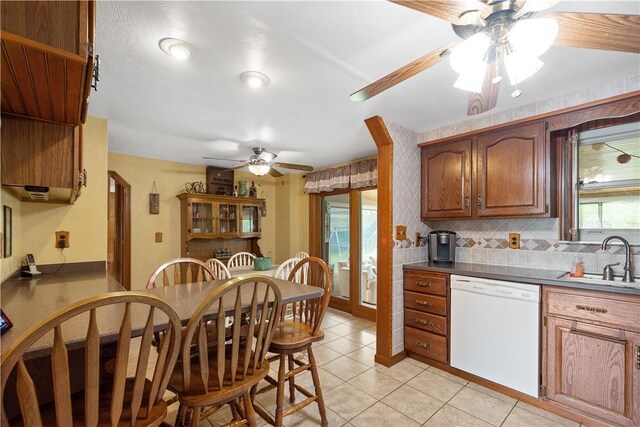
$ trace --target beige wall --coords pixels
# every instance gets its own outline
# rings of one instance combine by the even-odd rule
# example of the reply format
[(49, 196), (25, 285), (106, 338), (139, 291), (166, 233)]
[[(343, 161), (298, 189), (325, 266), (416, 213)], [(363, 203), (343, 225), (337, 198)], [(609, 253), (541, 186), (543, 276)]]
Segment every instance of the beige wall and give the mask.
[[(21, 247), (21, 241), (20, 237), (21, 233), (21, 201), (3, 189), (0, 193), (0, 204), (12, 208), (12, 232), (13, 236), (12, 241), (12, 257), (2, 258), (0, 264), (0, 282), (17, 270), (20, 266), (23, 259), (23, 255)], [(0, 224), (4, 224), (4, 209), (0, 207)], [(0, 227), (0, 234), (5, 232)], [(0, 245), (2, 245), (2, 241), (0, 239)]]
[(302, 251), (309, 253), (309, 196), (303, 192), (305, 179), (299, 174), (288, 174), (276, 179), (276, 202), (278, 206), (276, 221), (276, 229), (278, 236), (278, 250), (276, 262), (280, 263)]
[[(156, 268), (166, 261), (180, 256), (180, 203), (176, 196), (183, 189), (186, 182), (205, 181), (206, 170), (204, 166), (199, 166), (114, 153), (109, 153), (108, 169), (116, 172), (131, 185), (132, 245), (132, 270), (131, 285), (132, 289), (142, 289), (149, 277)], [(262, 237), (259, 243), (262, 251), (265, 255), (270, 251), (276, 254), (276, 214), (275, 179), (269, 176), (257, 177), (249, 173), (235, 171), (235, 181), (246, 180), (250, 186), (252, 179), (258, 188), (258, 197), (266, 199), (268, 215), (262, 219)], [(154, 180), (160, 197), (160, 214), (156, 215), (149, 214), (148, 195), (152, 190)], [(163, 232), (163, 242), (155, 243), (155, 232)]]
[[(83, 165), (88, 174), (88, 185), (82, 189), (81, 197), (72, 205), (21, 202), (20, 212), (21, 221), (20, 240), (20, 250), (24, 252), (20, 256), (31, 252), (34, 256), (37, 264), (49, 264), (96, 261), (106, 261), (107, 201), (107, 178), (105, 173), (107, 166), (107, 121), (96, 117), (89, 117), (83, 129)], [(69, 248), (62, 250), (55, 247), (55, 232), (60, 230), (70, 231)]]

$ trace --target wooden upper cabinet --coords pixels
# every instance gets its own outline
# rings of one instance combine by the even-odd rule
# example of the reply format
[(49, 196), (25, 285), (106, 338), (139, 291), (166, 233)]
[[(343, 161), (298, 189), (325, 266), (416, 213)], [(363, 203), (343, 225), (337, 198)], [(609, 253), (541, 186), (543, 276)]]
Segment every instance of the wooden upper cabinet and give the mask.
[(95, 27), (95, 1), (1, 1), (1, 34), (2, 48), (1, 81), (2, 87), (1, 108), (4, 113), (70, 125), (77, 125), (85, 122), (94, 64), (93, 55)]
[(545, 126), (543, 121), (529, 125), (515, 127), (478, 136), (476, 144), (475, 193), (476, 211), (478, 217), (491, 216), (534, 215), (549, 212), (545, 195), (546, 188), (545, 179), (547, 172)]
[(552, 179), (551, 169), (554, 161), (546, 135), (545, 122), (536, 122), (531, 124), (492, 131), (457, 140), (422, 146), (421, 215), (422, 220), (459, 218), (514, 217), (548, 217), (556, 214), (552, 205), (550, 210)]
[[(82, 169), (82, 126), (70, 126), (3, 115), (1, 130), (1, 182), (3, 187), (24, 201), (43, 201), (55, 203), (74, 203), (80, 193), (81, 184), (85, 182), (85, 173)], [(40, 198), (28, 193), (24, 186), (48, 187), (47, 197)]]
[(422, 202), (421, 219), (448, 218), (462, 218), (471, 216), (470, 198), (471, 194), (471, 165), (472, 141), (470, 138), (441, 145), (427, 146), (422, 149), (421, 192)]

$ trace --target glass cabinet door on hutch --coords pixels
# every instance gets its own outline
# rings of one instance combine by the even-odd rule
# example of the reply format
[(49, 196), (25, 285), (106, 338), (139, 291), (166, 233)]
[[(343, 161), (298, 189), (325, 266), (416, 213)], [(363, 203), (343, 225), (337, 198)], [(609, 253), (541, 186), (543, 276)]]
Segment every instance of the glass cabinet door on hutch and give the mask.
[(242, 221), (241, 219), (242, 228), (241, 230), (242, 234), (253, 234), (260, 233), (260, 215), (258, 206), (254, 205), (243, 205), (242, 208)]
[(238, 207), (236, 204), (232, 204), (218, 203), (218, 210), (217, 214), (218, 222), (218, 235), (225, 235), (238, 234), (238, 221), (239, 217), (238, 212)]
[(213, 207), (212, 203), (199, 203), (193, 202), (189, 204), (189, 234), (212, 234), (215, 232), (213, 218)]

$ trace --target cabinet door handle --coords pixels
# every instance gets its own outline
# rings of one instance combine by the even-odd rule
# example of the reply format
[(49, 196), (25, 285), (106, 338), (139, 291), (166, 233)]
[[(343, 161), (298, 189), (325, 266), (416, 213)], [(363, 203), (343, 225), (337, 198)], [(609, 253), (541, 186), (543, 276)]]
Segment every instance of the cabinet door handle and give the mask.
[(431, 344), (420, 341), (417, 341), (417, 346), (424, 349), (429, 349), (431, 348)]
[(421, 281), (417, 281), (416, 284), (419, 287), (423, 287), (425, 288), (430, 287), (433, 285), (429, 282)]
[(482, 194), (479, 194), (478, 197), (477, 202), (478, 208), (482, 208), (483, 206), (483, 198)]
[(465, 196), (464, 199), (464, 204), (465, 208), (468, 208), (470, 203), (470, 199), (469, 196)]
[(433, 326), (433, 323), (424, 319), (416, 319), (416, 323), (422, 325), (429, 326)]
[(637, 346), (636, 349), (636, 367), (639, 371), (640, 369), (640, 346)]
[(576, 309), (590, 312), (601, 313), (606, 313), (609, 311), (606, 309), (597, 307), (582, 305), (576, 305)]
[(432, 305), (433, 304), (429, 301), (421, 300), (416, 300), (416, 304), (421, 305), (419, 306), (424, 306), (431, 307)]

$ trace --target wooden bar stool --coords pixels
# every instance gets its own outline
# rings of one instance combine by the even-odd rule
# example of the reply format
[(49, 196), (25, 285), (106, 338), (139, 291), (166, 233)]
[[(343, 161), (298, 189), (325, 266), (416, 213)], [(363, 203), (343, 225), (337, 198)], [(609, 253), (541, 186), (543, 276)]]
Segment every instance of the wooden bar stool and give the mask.
[[(317, 402), (323, 426), (327, 426), (328, 422), (315, 359), (312, 349), (312, 344), (323, 339), (324, 335), (320, 327), (329, 302), (332, 284), (330, 271), (324, 261), (316, 257), (308, 257), (298, 262), (289, 275), (288, 280), (322, 288), (324, 292), (323, 297), (294, 303), (292, 308), (293, 318), (282, 319), (276, 330), (269, 349), (274, 356), (269, 357), (269, 361), (279, 360), (278, 375), (277, 380), (267, 375), (265, 379), (269, 384), (259, 390), (257, 384), (252, 390), (252, 399), (258, 394), (277, 388), (276, 409), (275, 417), (257, 403), (254, 403), (255, 411), (269, 423), (278, 427), (282, 425), (284, 417), (302, 409), (313, 402)], [(285, 412), (283, 408), (285, 383), (289, 383), (290, 401), (294, 403), (296, 389), (307, 398)], [(315, 395), (296, 383), (295, 376), (308, 370), (311, 372), (315, 391)], [(295, 358), (294, 354), (306, 351), (308, 356), (308, 363)], [(281, 314), (282, 318), (288, 310), (284, 306)], [(288, 361), (288, 369), (284, 366)]]
[[(273, 279), (261, 276), (232, 279), (211, 293), (198, 307), (184, 330), (181, 348), (181, 358), (170, 378), (169, 389), (177, 394), (180, 404), (177, 420), (178, 425), (189, 424), (193, 427), (200, 426), (200, 421), (226, 404), (230, 404), (234, 418), (232, 425), (246, 424), (256, 426), (255, 415), (250, 396), (250, 389), (268, 374), (270, 365), (265, 356), (280, 320), (282, 296)], [(217, 340), (212, 347), (208, 341), (207, 329), (213, 324), (217, 327), (218, 336), (224, 336), (226, 327), (226, 316), (230, 311), (234, 319), (242, 318), (244, 323), (234, 321), (231, 330), (231, 337), (225, 340)], [(213, 319), (204, 320), (205, 314), (210, 313), (214, 308), (216, 312)], [(192, 353), (193, 342), (197, 342), (197, 354)]]
[[(167, 405), (162, 399), (171, 373), (177, 360), (181, 335), (181, 325), (179, 317), (171, 307), (157, 297), (138, 292), (114, 292), (84, 299), (56, 312), (32, 328), (15, 342), (0, 358), (2, 396), (6, 396), (7, 383), (11, 375), (15, 371), (15, 382), (10, 388), (15, 387), (22, 416), (10, 423), (2, 401), (2, 426), (16, 425), (37, 426), (45, 425), (159, 426), (167, 415)], [(77, 329), (81, 319), (85, 319), (84, 376), (84, 391), (72, 392), (71, 370), (68, 350), (64, 340), (64, 330)], [(101, 357), (100, 327), (97, 320), (113, 319), (114, 315), (121, 318), (112, 382), (101, 382)], [(25, 363), (24, 355), (38, 340), (53, 333), (53, 347), (51, 353), (51, 376), (39, 374), (30, 374)], [(132, 330), (140, 329), (145, 318), (134, 377), (126, 378), (129, 359)], [(168, 322), (159, 346), (158, 356), (154, 359), (149, 357), (153, 330), (159, 319)], [(38, 399), (50, 391), (45, 384), (52, 388), (53, 401), (40, 406)], [(64, 325), (69, 319), (74, 319), (73, 325)], [(147, 372), (153, 372), (150, 380), (146, 378)]]

